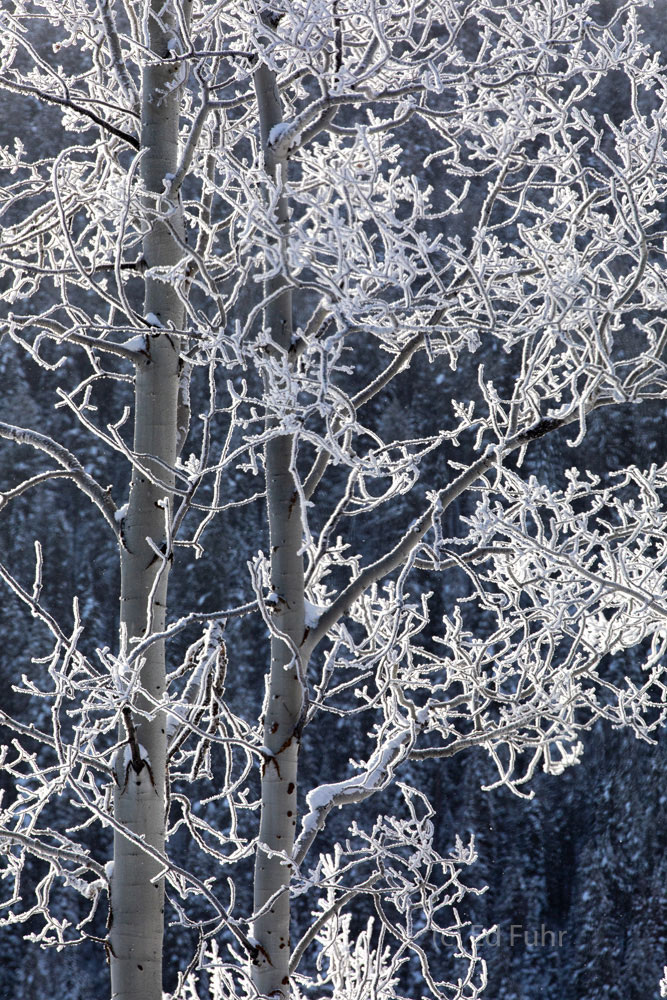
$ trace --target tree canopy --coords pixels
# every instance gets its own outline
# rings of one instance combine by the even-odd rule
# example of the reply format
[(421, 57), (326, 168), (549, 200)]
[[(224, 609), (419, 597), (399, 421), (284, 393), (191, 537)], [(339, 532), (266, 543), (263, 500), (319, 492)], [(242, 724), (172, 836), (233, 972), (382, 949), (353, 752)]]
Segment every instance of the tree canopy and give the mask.
[[(136, 0), (9, 1), (1, 17), (0, 85), (19, 114), (38, 103), (37, 135), (19, 128), (1, 160), (3, 345), (39, 389), (36, 408), (6, 412), (0, 435), (21, 456), (1, 493), (2, 508), (23, 510), (48, 490), (31, 566), (0, 561), (0, 577), (42, 630), (0, 715), (9, 732), (2, 765), (13, 784), (0, 817), (8, 923), (27, 921), (44, 947), (92, 938), (105, 944), (118, 1000), (156, 1000), (162, 995), (162, 896), (193, 959), (181, 965), (171, 997), (333, 996), (338, 1000), (389, 1000), (411, 992), (449, 1000), (481, 996), (487, 978), (480, 941), (457, 908), (474, 885), (475, 845), (452, 830), (449, 854), (434, 844), (433, 809), (420, 783), (420, 762), (481, 750), (493, 760), (499, 785), (525, 796), (538, 769), (557, 775), (580, 759), (586, 732), (601, 719), (651, 742), (665, 721), (667, 465), (626, 455), (607, 475), (581, 464), (550, 468), (549, 441), (571, 456), (606, 421), (622, 436), (629, 411), (653, 413), (666, 395), (665, 70), (641, 33), (639, 2), (595, 4), (590, 0), (280, 1)], [(83, 561), (109, 581), (97, 594), (54, 583), (53, 534), (75, 488)], [(92, 903), (73, 921), (62, 888)], [(99, 927), (102, 899), (110, 900), (108, 930)]]

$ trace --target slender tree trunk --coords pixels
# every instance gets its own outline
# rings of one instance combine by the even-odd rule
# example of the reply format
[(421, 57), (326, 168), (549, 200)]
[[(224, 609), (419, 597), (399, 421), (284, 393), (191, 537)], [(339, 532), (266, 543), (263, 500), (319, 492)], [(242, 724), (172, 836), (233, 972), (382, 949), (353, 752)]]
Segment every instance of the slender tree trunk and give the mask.
[[(147, 337), (146, 356), (136, 365), (134, 451), (149, 475), (136, 466), (133, 470), (121, 552), (121, 623), (129, 649), (137, 637), (164, 628), (170, 553), (166, 552), (166, 519), (170, 517), (176, 448), (179, 377), (179, 345), (177, 336), (156, 332)], [(161, 865), (117, 831), (114, 840), (114, 865), (111, 883), (111, 914), (110, 941), (112, 997), (116, 1000), (161, 1000), (164, 884), (157, 876)], [(161, 700), (165, 692), (165, 648), (161, 641), (151, 646), (141, 666), (140, 683), (150, 697), (140, 695), (134, 699), (135, 711), (126, 710), (123, 735), (129, 739), (126, 755), (119, 755), (116, 775), (115, 816), (122, 824), (162, 854), (165, 848), (166, 740), (164, 715), (155, 713), (151, 699)], [(142, 83), (141, 175), (147, 192), (146, 205), (148, 214), (168, 208), (163, 197), (165, 175), (176, 171), (178, 161), (179, 79), (183, 63), (165, 61), (145, 66)], [(182, 305), (172, 286), (148, 277), (145, 286), (145, 316), (154, 315), (162, 326), (182, 328), (184, 318)], [(150, 49), (160, 60), (169, 56), (170, 40), (178, 34), (176, 19), (165, 0), (149, 0), (148, 23)], [(144, 239), (143, 254), (149, 267), (173, 265), (183, 254), (167, 225), (155, 218)], [(170, 224), (178, 230), (183, 226), (178, 210), (170, 215)], [(146, 539), (165, 550), (160, 557)]]
[[(260, 914), (254, 925), (254, 935), (259, 947), (254, 969), (254, 983), (261, 995), (287, 998), (289, 991), (290, 928), (289, 867), (283, 860), (291, 857), (295, 835), (297, 768), (304, 694), (302, 680), (305, 663), (300, 662), (300, 647), (304, 634), (304, 577), (302, 547), (302, 510), (291, 468), (293, 440), (289, 434), (270, 439), (265, 451), (266, 487), (271, 553), (271, 582), (275, 598), (274, 623), (288, 641), (273, 636), (271, 643), (271, 675), (264, 722), (264, 743), (273, 756), (265, 761), (262, 777), (260, 834), (255, 866), (254, 907)], [(254, 73), (266, 173), (273, 183), (283, 184), (286, 177), (286, 158), (277, 158), (269, 143), (270, 128), (281, 122), (280, 101), (273, 72), (263, 65)], [(279, 354), (289, 351), (292, 334), (292, 294), (289, 286), (280, 274), (266, 281), (267, 305), (263, 319)], [(278, 221), (284, 241), (288, 237), (288, 200), (283, 194), (278, 203)]]

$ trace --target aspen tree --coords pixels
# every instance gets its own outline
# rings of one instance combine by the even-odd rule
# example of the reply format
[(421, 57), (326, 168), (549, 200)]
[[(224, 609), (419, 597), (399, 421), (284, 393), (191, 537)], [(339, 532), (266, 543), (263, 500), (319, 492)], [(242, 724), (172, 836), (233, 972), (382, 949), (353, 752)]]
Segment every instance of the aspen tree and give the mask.
[[(665, 721), (667, 469), (642, 456), (604, 481), (587, 469), (534, 471), (548, 439), (573, 449), (624, 403), (649, 408), (667, 396), (663, 209), (667, 195), (666, 74), (642, 37), (636, 0), (607, 16), (588, 0), (229, 1), (225, 0), (9, 0), (0, 14), (0, 86), (10, 100), (58, 125), (3, 147), (0, 192), (7, 221), (0, 240), (4, 348), (37, 367), (54, 395), (0, 423), (3, 447), (29, 446), (43, 465), (1, 488), (0, 510), (21, 512), (36, 489), (76, 488), (82, 496), (80, 543), (90, 564), (120, 565), (119, 624), (71, 592), (66, 615), (53, 613), (48, 575), (57, 504), (25, 563), (0, 566), (0, 577), (48, 642), (20, 672), (24, 715), (0, 706), (0, 720), (13, 735), (0, 752), (12, 791), (0, 814), (6, 926), (28, 922), (44, 948), (96, 941), (107, 951), (113, 1000), (171, 1000), (288, 998), (477, 1000), (487, 981), (479, 934), (461, 916), (476, 845), (451, 831), (450, 847), (441, 850), (418, 765), (471, 751), (487, 754), (502, 786), (521, 796), (538, 767), (556, 775), (581, 759), (586, 731), (601, 719), (651, 741)], [(620, 123), (598, 109), (605, 81), (621, 77), (627, 101)], [(409, 377), (413, 411), (386, 415)], [(180, 942), (163, 975), (165, 922)], [(59, 901), (66, 889), (91, 908), (74, 916)], [(30, 895), (27, 858), (42, 879)]]

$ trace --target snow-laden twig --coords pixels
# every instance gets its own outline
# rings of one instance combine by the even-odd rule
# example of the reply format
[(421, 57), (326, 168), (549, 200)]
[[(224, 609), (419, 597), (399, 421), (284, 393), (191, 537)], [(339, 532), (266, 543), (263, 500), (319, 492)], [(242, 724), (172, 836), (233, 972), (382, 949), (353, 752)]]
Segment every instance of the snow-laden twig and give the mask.
[[(0, 421), (0, 436), (19, 444), (25, 444), (54, 458), (65, 471), (60, 475), (65, 475), (79, 487), (96, 505), (113, 531), (117, 532), (115, 517), (116, 508), (109, 491), (103, 489), (91, 475), (87, 473), (77, 458), (66, 448), (47, 435), (28, 428), (19, 427)], [(1, 503), (6, 502), (13, 496), (35, 482), (30, 480), (6, 494), (2, 494)]]

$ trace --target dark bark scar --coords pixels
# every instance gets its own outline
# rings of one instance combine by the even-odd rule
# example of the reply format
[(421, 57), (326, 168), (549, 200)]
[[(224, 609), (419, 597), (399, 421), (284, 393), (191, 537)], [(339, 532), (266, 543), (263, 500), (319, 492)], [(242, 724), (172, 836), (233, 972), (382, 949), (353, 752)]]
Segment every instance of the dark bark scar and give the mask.
[(122, 716), (128, 736), (127, 743), (129, 745), (131, 753), (131, 758), (125, 769), (125, 774), (122, 791), (126, 790), (129, 778), (129, 774), (131, 767), (138, 776), (145, 767), (147, 771), (153, 788), (157, 791), (153, 773), (150, 765), (148, 761), (142, 758), (137, 738), (131, 708), (126, 704), (122, 710)]
[(261, 954), (269, 965), (274, 966), (265, 948), (258, 942), (255, 944), (249, 945), (248, 949), (250, 954), (251, 960), (255, 965), (258, 964), (258, 956)]
[[(282, 778), (277, 757), (291, 744), (294, 734), (294, 733), (288, 737), (277, 751), (273, 754), (264, 754), (263, 757), (264, 757), (262, 765), (262, 777), (266, 772), (266, 768), (269, 763), (273, 763), (276, 768), (278, 778), (282, 780)], [(272, 726), (272, 732), (276, 731)]]

